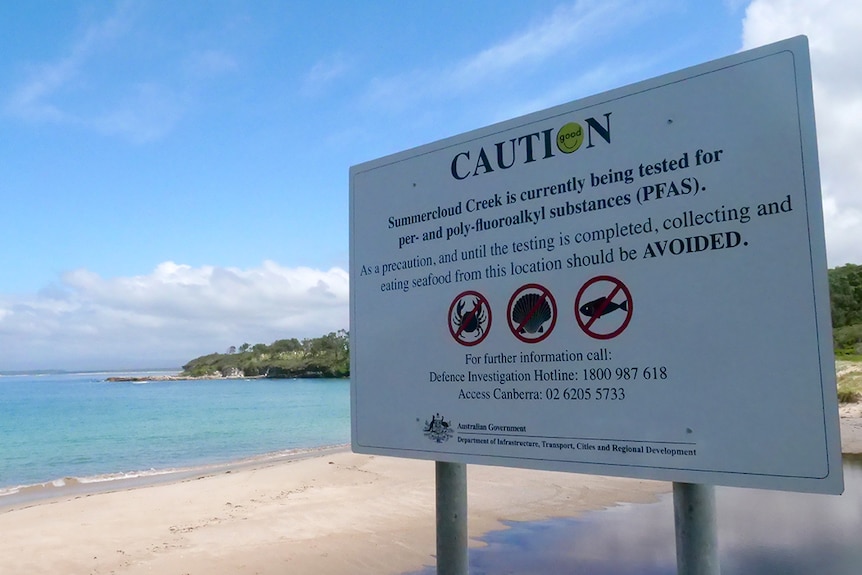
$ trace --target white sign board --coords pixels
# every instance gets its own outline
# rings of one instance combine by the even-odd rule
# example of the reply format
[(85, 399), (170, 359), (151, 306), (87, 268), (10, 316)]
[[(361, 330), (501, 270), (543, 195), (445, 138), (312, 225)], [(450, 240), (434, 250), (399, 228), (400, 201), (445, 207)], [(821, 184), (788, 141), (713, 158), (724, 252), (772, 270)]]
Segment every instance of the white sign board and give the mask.
[(799, 37), (467, 133), (351, 168), (351, 331), (352, 445), (355, 452), (700, 483), (834, 493), (843, 487), (821, 200), (807, 39)]

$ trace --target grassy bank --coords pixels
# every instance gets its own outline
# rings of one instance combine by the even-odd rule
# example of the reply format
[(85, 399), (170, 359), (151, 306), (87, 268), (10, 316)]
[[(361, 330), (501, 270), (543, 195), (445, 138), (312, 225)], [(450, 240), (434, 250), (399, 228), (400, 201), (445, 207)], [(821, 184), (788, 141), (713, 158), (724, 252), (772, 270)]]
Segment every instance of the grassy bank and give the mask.
[(840, 403), (854, 403), (862, 400), (862, 361), (848, 361), (843, 359), (836, 361), (836, 372), (838, 384), (838, 398)]

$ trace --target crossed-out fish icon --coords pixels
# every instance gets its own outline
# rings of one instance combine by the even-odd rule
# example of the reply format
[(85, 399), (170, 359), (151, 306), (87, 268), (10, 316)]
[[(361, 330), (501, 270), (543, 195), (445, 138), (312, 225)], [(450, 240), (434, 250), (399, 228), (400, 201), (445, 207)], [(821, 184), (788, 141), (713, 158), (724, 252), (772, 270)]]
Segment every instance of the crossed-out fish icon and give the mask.
[[(605, 303), (607, 301), (607, 297), (601, 297), (582, 305), (579, 309), (580, 313), (588, 317), (596, 316), (597, 319), (617, 310), (621, 309), (624, 311), (628, 311), (628, 301), (626, 300), (619, 304), (612, 301)], [(599, 309), (602, 312), (599, 314)]]

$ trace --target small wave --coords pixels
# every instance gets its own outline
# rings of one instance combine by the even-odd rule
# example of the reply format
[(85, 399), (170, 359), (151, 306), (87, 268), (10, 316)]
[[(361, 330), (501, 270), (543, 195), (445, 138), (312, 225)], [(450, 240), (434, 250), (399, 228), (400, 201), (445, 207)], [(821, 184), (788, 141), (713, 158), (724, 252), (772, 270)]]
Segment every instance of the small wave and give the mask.
[(77, 478), (73, 477), (64, 477), (41, 483), (34, 484), (13, 486), (0, 489), (0, 497), (5, 497), (17, 495), (38, 496), (50, 497), (52, 493), (59, 492), (64, 489), (73, 487), (80, 485), (81, 481)]
[(163, 470), (150, 469), (150, 470), (130, 472), (125, 472), (105, 474), (79, 478), (79, 482), (83, 484), (102, 483), (107, 482), (141, 478), (155, 476), (166, 475), (180, 471), (176, 469), (161, 469)]
[(266, 463), (276, 462), (283, 459), (300, 458), (339, 449), (347, 449), (348, 443), (315, 447), (287, 449), (230, 461), (185, 467), (142, 470), (101, 474), (81, 477), (72, 477), (68, 476), (36, 484), (11, 486), (0, 488), (0, 504), (45, 499), (61, 496), (67, 493), (83, 490), (88, 493), (109, 491), (114, 483), (119, 486), (125, 484), (138, 486), (149, 484), (152, 479), (154, 483), (160, 478), (182, 477), (193, 474), (203, 474)]

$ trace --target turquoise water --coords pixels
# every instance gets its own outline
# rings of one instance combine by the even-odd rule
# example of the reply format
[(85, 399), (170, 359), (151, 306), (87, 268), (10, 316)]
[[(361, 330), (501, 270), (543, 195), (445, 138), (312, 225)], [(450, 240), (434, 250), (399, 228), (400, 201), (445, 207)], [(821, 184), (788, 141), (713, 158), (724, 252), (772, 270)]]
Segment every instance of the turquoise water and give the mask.
[(350, 443), (349, 380), (283, 379), (165, 381), (138, 383), (112, 383), (104, 381), (110, 374), (65, 375), (0, 377), (0, 494), (18, 486), (39, 484), (69, 477), (88, 480), (145, 475), (149, 473), (232, 461), (272, 453)]

